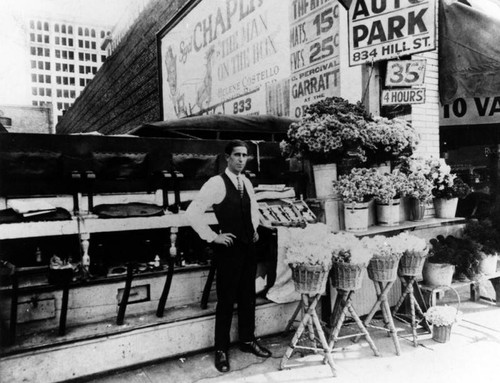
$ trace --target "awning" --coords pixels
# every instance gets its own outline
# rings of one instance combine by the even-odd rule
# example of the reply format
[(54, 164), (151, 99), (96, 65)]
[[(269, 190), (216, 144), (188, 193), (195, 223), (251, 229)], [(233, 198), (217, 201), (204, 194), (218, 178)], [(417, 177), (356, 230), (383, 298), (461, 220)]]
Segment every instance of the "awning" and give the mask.
[(447, 104), (458, 98), (486, 97), (500, 94), (500, 0), (469, 0), (465, 1), (447, 0), (441, 0), (439, 14), (439, 65), (440, 99), (443, 104)]

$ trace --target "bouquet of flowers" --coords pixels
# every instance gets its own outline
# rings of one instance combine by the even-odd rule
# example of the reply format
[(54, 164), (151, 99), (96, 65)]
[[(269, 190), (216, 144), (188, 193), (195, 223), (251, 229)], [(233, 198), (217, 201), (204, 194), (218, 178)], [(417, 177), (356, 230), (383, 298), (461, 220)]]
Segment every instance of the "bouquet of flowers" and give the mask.
[(333, 240), (332, 257), (333, 261), (343, 263), (357, 264), (366, 266), (370, 260), (372, 256), (368, 250), (357, 237), (350, 233), (345, 232), (341, 232), (333, 235)]
[(318, 164), (322, 163), (335, 162), (344, 156), (350, 156), (366, 161), (366, 154), (364, 149), (366, 137), (364, 134), (366, 122), (372, 119), (359, 102), (355, 105), (339, 97), (327, 98), (309, 106), (305, 111), (305, 116), (298, 122), (290, 124), (287, 134), (287, 138), (280, 143), (280, 148), (283, 155), (288, 156), (296, 156), (308, 159)]
[(460, 320), (461, 312), (457, 309), (453, 307), (445, 305), (446, 306), (433, 306), (428, 309), (424, 315), (427, 321), (435, 326), (450, 326)]
[(451, 167), (445, 163), (444, 159), (429, 159), (427, 163), (430, 169), (429, 176), (433, 183), (433, 188), (432, 193), (434, 197), (439, 198), (451, 199), (454, 198), (465, 198), (470, 192), (470, 187), (454, 174), (451, 173)]
[(367, 123), (365, 129), (367, 150), (368, 158), (375, 163), (379, 163), (391, 160), (395, 160), (411, 156), (415, 150), (419, 142), (419, 136), (415, 129), (406, 121), (401, 119), (389, 119), (381, 117), (375, 117), (373, 122)]
[(333, 182), (333, 187), (338, 193), (341, 200), (345, 203), (358, 203), (369, 202), (377, 192), (377, 182), (379, 175), (376, 169), (355, 168), (351, 170), (350, 174), (340, 176), (338, 180)]
[(428, 253), (428, 249), (426, 241), (423, 239), (410, 234), (406, 232), (403, 232), (394, 237), (395, 240), (397, 240), (403, 250), (403, 254), (412, 254), (423, 257), (426, 257)]
[(393, 199), (399, 198), (404, 195), (404, 191), (406, 190), (407, 186), (407, 177), (399, 172), (395, 172), (390, 174), (386, 173), (375, 178), (376, 187), (375, 190), (374, 197), (378, 203), (385, 204), (390, 204)]
[(430, 167), (425, 160), (412, 158), (404, 161), (400, 168), (400, 172), (407, 175), (407, 181), (404, 186), (403, 195), (415, 198), (421, 201), (426, 202), (431, 199), (432, 196), (433, 184), (430, 177)]
[(403, 244), (398, 237), (387, 237), (378, 235), (371, 238), (369, 237), (364, 237), (361, 241), (364, 247), (372, 254), (372, 258), (382, 258), (395, 257), (399, 259), (402, 255), (405, 250)]
[(313, 226), (309, 226), (301, 230), (300, 235), (291, 235), (285, 254), (285, 262), (293, 267), (302, 265), (309, 266), (319, 266), (325, 270), (329, 270), (331, 266), (332, 256), (332, 250), (335, 245), (334, 235), (330, 233), (326, 225), (322, 224), (316, 224)]

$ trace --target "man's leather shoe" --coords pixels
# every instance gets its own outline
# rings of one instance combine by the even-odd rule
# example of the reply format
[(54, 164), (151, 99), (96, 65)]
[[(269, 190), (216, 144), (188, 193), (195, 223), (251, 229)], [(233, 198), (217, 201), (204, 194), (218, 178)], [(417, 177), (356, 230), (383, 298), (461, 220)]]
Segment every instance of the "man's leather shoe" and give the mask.
[(217, 370), (224, 373), (224, 372), (228, 372), (230, 369), (229, 362), (229, 358), (227, 352), (222, 350), (216, 350), (215, 353), (215, 366)]
[(251, 342), (242, 342), (240, 346), (240, 350), (244, 352), (252, 353), (257, 356), (267, 358), (271, 356), (272, 354), (269, 350), (262, 346), (255, 340)]

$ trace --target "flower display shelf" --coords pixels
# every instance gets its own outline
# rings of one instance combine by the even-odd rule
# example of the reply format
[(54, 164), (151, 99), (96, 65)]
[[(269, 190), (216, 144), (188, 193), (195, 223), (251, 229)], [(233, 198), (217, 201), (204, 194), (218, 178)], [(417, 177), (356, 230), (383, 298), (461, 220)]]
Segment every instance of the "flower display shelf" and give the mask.
[[(288, 347), (283, 356), (280, 365), (280, 370), (281, 370), (287, 367), (287, 362), (295, 350), (300, 349), (311, 350), (315, 352), (324, 352), (324, 363), (328, 363), (331, 369), (333, 376), (336, 377), (337, 375), (332, 355), (332, 346), (328, 343), (316, 311), (316, 307), (321, 297), (320, 293), (312, 295), (314, 294), (301, 293), (301, 301), (298, 309), (302, 307), (304, 314), (300, 323), (293, 337), (289, 347)], [(299, 341), (304, 332), (314, 344), (313, 347), (299, 345)], [(316, 337), (318, 337), (322, 347), (317, 347), (316, 342)], [(292, 322), (298, 313), (297, 309), (292, 317)]]

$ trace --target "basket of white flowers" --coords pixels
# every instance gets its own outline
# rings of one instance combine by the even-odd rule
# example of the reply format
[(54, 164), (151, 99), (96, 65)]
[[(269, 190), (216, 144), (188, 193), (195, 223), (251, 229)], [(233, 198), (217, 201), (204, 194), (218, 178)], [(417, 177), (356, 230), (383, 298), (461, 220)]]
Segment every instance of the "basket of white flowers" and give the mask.
[(403, 250), (399, 242), (396, 237), (374, 236), (376, 237), (370, 238), (366, 237), (361, 240), (365, 246), (372, 255), (372, 257), (367, 268), (369, 278), (374, 281), (383, 282), (388, 282), (396, 280), (399, 261), (402, 255)]
[(397, 237), (400, 242), (403, 249), (404, 249), (403, 254), (400, 260), (398, 272), (400, 276), (417, 276), (421, 274), (425, 260), (428, 254), (428, 248), (425, 240), (405, 232), (398, 235)]
[(296, 291), (302, 294), (309, 294), (311, 295), (324, 293), (332, 261), (332, 236), (334, 235), (329, 233), (326, 225), (320, 224), (315, 224), (314, 227), (309, 226), (305, 229), (298, 229), (301, 233), (296, 233), (291, 237), (286, 250), (285, 261), (292, 270), (292, 279), (294, 283)]

